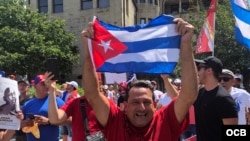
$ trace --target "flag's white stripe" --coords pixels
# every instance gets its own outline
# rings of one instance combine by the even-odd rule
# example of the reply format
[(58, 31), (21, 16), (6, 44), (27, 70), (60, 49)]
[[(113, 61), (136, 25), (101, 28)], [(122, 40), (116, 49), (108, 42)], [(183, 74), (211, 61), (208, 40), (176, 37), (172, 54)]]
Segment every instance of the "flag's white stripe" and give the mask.
[[(204, 27), (203, 28), (208, 39), (208, 46), (210, 49), (210, 51), (213, 51), (214, 45), (213, 39), (210, 38), (210, 36), (214, 36), (215, 35), (210, 35), (208, 29), (209, 28)], [(212, 33), (211, 32), (211, 34), (212, 34)]]
[(92, 45), (91, 41), (92, 43), (91, 39), (88, 39), (88, 48), (89, 52), (93, 65), (93, 66), (96, 71), (96, 68), (94, 64), (94, 60), (93, 53), (92, 53), (93, 51), (92, 48), (93, 50)]
[(243, 0), (234, 0), (234, 3), (243, 8), (248, 9), (246, 3), (245, 4)]
[(128, 42), (141, 41), (150, 39), (154, 38), (169, 37), (180, 35), (175, 31), (175, 24), (167, 24), (169, 25), (164, 25), (147, 28), (141, 29), (137, 32), (119, 31), (109, 30), (109, 32), (119, 40), (123, 42)]
[[(208, 46), (210, 49), (210, 51), (213, 51), (214, 45), (214, 43), (212, 39), (210, 39), (211, 34), (210, 36), (209, 32), (207, 28), (204, 28), (205, 33), (208, 39)], [(212, 34), (212, 36), (213, 36), (213, 35)]]
[(172, 49), (158, 49), (148, 50), (144, 52), (135, 53), (131, 53), (121, 54), (117, 56), (107, 60), (105, 62), (113, 63), (113, 64), (117, 63), (130, 62), (178, 62), (179, 56), (179, 49), (174, 48)]
[(242, 21), (235, 16), (236, 21), (236, 25), (240, 30), (242, 35), (246, 38), (250, 39), (250, 25)]

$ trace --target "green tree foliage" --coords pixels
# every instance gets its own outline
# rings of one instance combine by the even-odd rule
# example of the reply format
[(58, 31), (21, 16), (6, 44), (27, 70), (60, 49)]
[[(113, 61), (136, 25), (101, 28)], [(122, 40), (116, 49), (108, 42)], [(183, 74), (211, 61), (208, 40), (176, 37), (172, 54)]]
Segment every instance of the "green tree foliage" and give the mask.
[(31, 77), (35, 76), (38, 73), (45, 72), (45, 62), (47, 58), (58, 58), (59, 64), (60, 75), (64, 75), (66, 76), (70, 74), (74, 65), (76, 64), (79, 57), (79, 52), (78, 47), (74, 46), (75, 38), (73, 34), (69, 32), (64, 29), (65, 25), (65, 21), (61, 19), (42, 14), (30, 9), (29, 7), (25, 7), (21, 4), (15, 3), (1, 5), (0, 8), (0, 69), (5, 71), (6, 74), (13, 73), (22, 75), (27, 74)]
[[(29, 89), (28, 94), (31, 96), (35, 96), (35, 89), (36, 88), (32, 87), (30, 88)], [(80, 96), (83, 96), (84, 95), (84, 91), (82, 87), (78, 87), (77, 90)], [(59, 84), (57, 84), (57, 88), (60, 89), (61, 87), (61, 85)]]

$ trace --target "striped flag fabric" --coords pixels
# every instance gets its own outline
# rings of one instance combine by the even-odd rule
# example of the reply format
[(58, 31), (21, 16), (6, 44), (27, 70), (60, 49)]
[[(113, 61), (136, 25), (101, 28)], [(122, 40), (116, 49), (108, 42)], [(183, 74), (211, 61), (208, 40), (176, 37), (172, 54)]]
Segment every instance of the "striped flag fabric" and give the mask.
[(176, 25), (173, 21), (174, 17), (167, 15), (162, 15), (150, 21), (148, 24), (123, 27), (118, 27), (104, 22), (100, 20), (95, 16), (93, 20), (94, 38), (88, 40), (88, 45), (91, 57), (95, 68), (97, 72), (103, 72), (122, 73), (126, 72), (135, 73), (145, 73), (160, 74), (164, 73), (171, 74), (174, 70), (176, 66), (179, 59), (180, 41), (181, 37), (175, 30)]
[(195, 53), (198, 54), (208, 52), (213, 52), (214, 50), (214, 38), (215, 26), (216, 8), (216, 0), (211, 0), (210, 6), (207, 12), (207, 15), (201, 30), (197, 40), (196, 49)]
[(232, 9), (235, 19), (235, 36), (237, 41), (248, 48), (250, 51), (250, 6), (249, 8), (250, 1), (244, 0), (231, 0), (231, 5)]

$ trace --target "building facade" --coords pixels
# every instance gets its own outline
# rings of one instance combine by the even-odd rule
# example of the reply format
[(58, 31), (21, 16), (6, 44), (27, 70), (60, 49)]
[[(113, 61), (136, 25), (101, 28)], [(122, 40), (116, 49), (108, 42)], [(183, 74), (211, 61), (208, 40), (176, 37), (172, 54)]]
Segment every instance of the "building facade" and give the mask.
[[(77, 39), (76, 44), (79, 48), (81, 54), (82, 52), (82, 46), (80, 38), (80, 33), (84, 27), (87, 27), (88, 22), (93, 20), (93, 16), (97, 16), (100, 19), (108, 23), (113, 24), (119, 26), (125, 26), (134, 25), (140, 23), (147, 23), (153, 18), (159, 15), (160, 11), (159, 0), (99, 0), (68, 0), (70, 1), (64, 0), (26, 0), (27, 4), (31, 6), (32, 9), (37, 10), (41, 13), (47, 13), (51, 16), (56, 16), (62, 18), (66, 21), (66, 30), (70, 31), (75, 35)], [(83, 57), (84, 56), (80, 55), (79, 65), (75, 66), (72, 73), (72, 77), (75, 78), (82, 73), (81, 72)]]

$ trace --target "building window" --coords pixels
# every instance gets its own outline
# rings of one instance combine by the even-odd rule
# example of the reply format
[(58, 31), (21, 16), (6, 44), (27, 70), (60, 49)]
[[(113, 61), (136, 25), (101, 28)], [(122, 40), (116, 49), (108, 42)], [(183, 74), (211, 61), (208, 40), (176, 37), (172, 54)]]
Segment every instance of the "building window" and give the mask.
[(109, 0), (98, 0), (97, 3), (97, 7), (100, 8), (104, 8), (109, 7)]
[(155, 5), (158, 5), (158, 0), (155, 0)]
[(140, 0), (140, 3), (145, 3), (145, 0)]
[(148, 1), (151, 5), (153, 2), (153, 0), (148, 0)]
[(53, 11), (54, 13), (58, 13), (63, 12), (63, 0), (53, 0)]
[(93, 7), (93, 1), (91, 0), (81, 0), (81, 10), (83, 10), (92, 9)]
[(48, 11), (48, 0), (38, 0), (38, 7), (39, 13), (47, 13)]
[[(179, 5), (171, 5), (171, 11), (169, 12), (174, 13), (179, 13)], [(186, 12), (188, 10), (189, 6), (188, 4), (183, 4), (181, 5), (182, 11), (180, 12)]]
[(140, 24), (146, 24), (146, 18), (140, 18)]
[(152, 19), (153, 18), (148, 18), (148, 24)]

